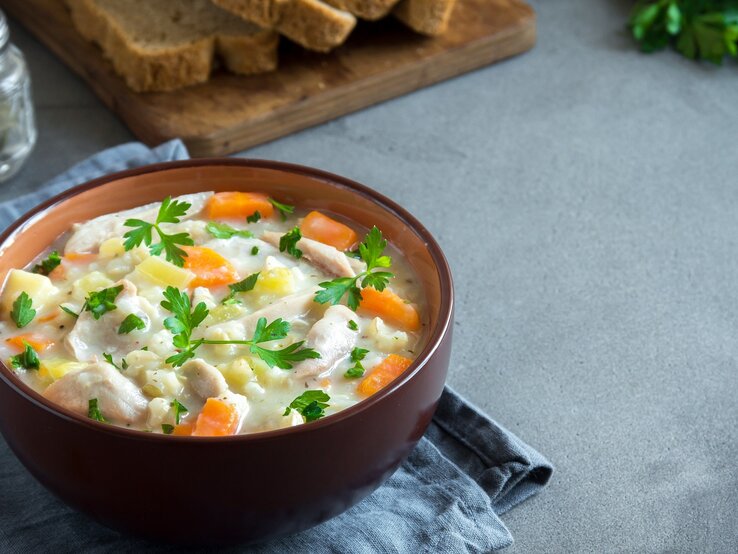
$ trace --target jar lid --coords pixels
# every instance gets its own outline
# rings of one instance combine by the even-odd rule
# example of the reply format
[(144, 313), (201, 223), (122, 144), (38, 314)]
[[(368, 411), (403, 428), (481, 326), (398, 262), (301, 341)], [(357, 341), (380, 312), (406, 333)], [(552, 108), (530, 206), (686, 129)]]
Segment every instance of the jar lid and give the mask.
[(9, 31), (5, 15), (0, 9), (0, 51), (7, 45), (9, 38)]

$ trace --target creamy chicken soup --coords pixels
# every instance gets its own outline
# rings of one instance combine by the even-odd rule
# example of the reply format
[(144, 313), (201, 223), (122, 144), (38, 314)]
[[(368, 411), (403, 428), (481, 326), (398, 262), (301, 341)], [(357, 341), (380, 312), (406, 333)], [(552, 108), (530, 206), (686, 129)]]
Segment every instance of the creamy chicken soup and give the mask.
[(351, 406), (386, 386), (410, 365), (423, 339), (424, 322), (421, 289), (409, 266), (375, 228), (367, 230), (336, 215), (286, 205), (260, 192), (203, 192), (102, 216), (76, 226), (27, 268), (9, 272), (0, 299), (0, 355), (25, 383), (59, 406), (102, 422), (155, 433), (200, 436), (219, 436), (268, 430), (308, 423)]

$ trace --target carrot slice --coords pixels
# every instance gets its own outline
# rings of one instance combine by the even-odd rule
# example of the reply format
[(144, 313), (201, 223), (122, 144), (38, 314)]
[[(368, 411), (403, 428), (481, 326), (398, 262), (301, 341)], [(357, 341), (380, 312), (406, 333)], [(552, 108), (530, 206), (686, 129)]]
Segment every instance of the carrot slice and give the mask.
[(65, 265), (61, 263), (49, 273), (48, 277), (53, 280), (62, 280), (66, 278), (67, 274), (67, 269)]
[(193, 287), (201, 286), (208, 287), (213, 287), (233, 283), (239, 280), (238, 273), (230, 262), (225, 258), (215, 251), (209, 248), (200, 246), (182, 246), (183, 250), (187, 253), (184, 263), (184, 268), (193, 272), (196, 276), (189, 285)]
[(372, 369), (368, 376), (363, 379), (357, 387), (357, 391), (364, 396), (369, 396), (374, 394), (386, 386), (395, 379), (411, 365), (412, 360), (408, 358), (395, 354), (391, 354)]
[(216, 398), (208, 398), (201, 412), (198, 416), (192, 436), (225, 436), (235, 434), (238, 423), (238, 413), (234, 406)]
[(409, 331), (415, 331), (421, 328), (420, 317), (417, 310), (394, 292), (386, 288), (380, 292), (373, 288), (369, 287), (361, 290), (362, 299), (359, 306), (360, 310), (369, 314), (380, 317), (386, 322), (401, 329)]
[(317, 211), (311, 211), (302, 221), (300, 225), (302, 236), (333, 246), (339, 250), (344, 251), (349, 249), (357, 242), (359, 237), (355, 231), (346, 225), (335, 220)]
[(193, 434), (193, 430), (194, 426), (192, 423), (180, 423), (174, 427), (174, 429), (171, 434), (175, 436), (189, 436)]
[(37, 321), (43, 323), (48, 322), (54, 319), (59, 315), (59, 311), (57, 311), (46, 315), (37, 319)]
[(54, 344), (54, 341), (40, 335), (32, 333), (13, 336), (5, 340), (6, 342), (16, 348), (19, 352), (25, 350), (25, 346), (24, 342), (29, 344), (32, 348), (38, 352), (42, 352)]
[(73, 263), (85, 263), (90, 262), (96, 259), (98, 255), (95, 253), (84, 253), (70, 252), (64, 254), (64, 260)]
[(274, 209), (273, 205), (269, 202), (269, 197), (263, 193), (249, 192), (224, 192), (214, 194), (210, 199), (207, 206), (209, 218), (237, 218), (242, 219), (252, 215), (258, 210), (262, 217), (270, 217), (273, 213)]

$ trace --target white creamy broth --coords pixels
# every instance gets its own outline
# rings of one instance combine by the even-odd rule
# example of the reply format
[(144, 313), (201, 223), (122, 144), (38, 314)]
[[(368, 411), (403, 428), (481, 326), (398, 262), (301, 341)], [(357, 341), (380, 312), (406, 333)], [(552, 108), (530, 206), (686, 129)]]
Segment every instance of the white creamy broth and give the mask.
[(213, 436), (255, 432), (309, 423), (353, 405), (387, 385), (411, 363), (423, 342), (425, 321), (422, 289), (405, 258), (389, 244), (384, 247), (380, 229), (368, 230), (335, 214), (287, 206), (259, 193), (199, 193), (99, 217), (74, 227), (26, 268), (10, 271), (1, 295), (0, 356), (29, 386), (61, 406), (100, 421), (149, 432), (180, 435)]

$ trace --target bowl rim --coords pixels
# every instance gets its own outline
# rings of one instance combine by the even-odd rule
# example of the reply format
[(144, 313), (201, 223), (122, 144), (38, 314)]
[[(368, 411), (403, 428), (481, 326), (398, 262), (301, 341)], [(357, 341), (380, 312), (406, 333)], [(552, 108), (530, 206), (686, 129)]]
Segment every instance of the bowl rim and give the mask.
[(356, 181), (333, 173), (303, 165), (264, 159), (211, 157), (160, 162), (108, 174), (72, 187), (38, 204), (19, 217), (0, 234), (0, 254), (7, 241), (17, 234), (23, 232), (23, 226), (41, 213), (64, 201), (87, 191), (119, 180), (157, 172), (194, 167), (213, 166), (236, 166), (249, 168), (283, 171), (315, 178), (365, 197), (402, 220), (425, 242), (435, 266), (440, 282), (440, 297), (439, 316), (435, 327), (429, 331), (425, 346), (410, 366), (387, 386), (378, 392), (349, 407), (309, 424), (257, 432), (219, 437), (204, 437), (176, 436), (153, 433), (95, 421), (53, 404), (19, 378), (4, 362), (0, 360), (0, 379), (15, 393), (53, 415), (94, 430), (137, 440), (145, 440), (210, 444), (214, 442), (256, 442), (274, 440), (286, 435), (314, 432), (326, 427), (338, 424), (369, 409), (396, 391), (422, 370), (439, 347), (451, 327), (454, 302), (453, 281), (449, 265), (439, 245), (428, 229), (408, 211), (397, 203), (381, 193)]

